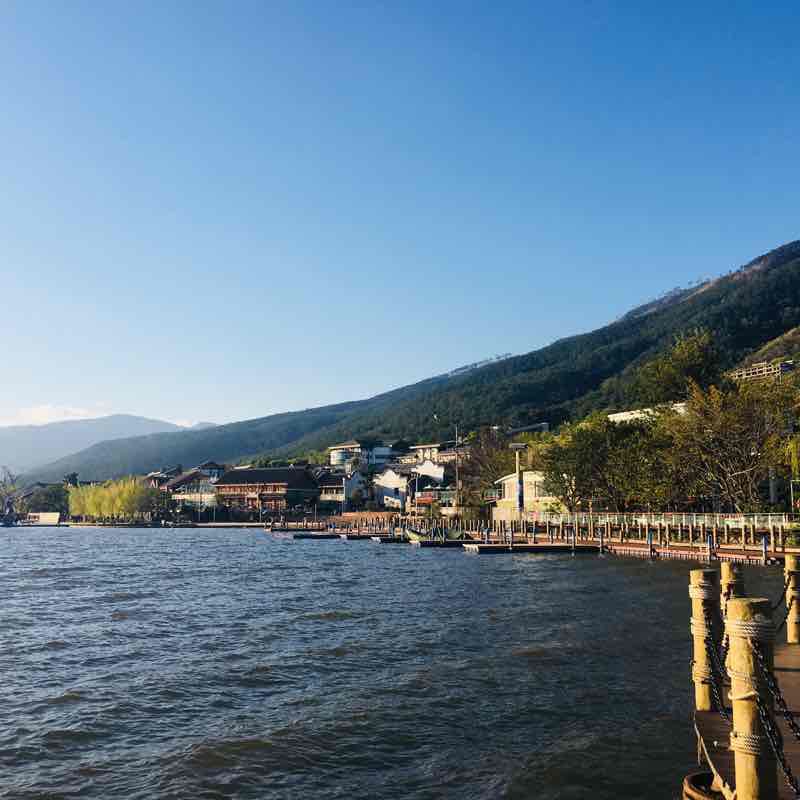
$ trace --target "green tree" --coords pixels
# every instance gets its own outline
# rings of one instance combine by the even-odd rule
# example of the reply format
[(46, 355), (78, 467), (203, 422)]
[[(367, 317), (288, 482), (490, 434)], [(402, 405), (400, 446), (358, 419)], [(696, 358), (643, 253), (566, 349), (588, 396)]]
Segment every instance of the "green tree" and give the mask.
[(791, 435), (791, 423), (797, 404), (796, 390), (792, 383), (748, 382), (723, 390), (713, 387), (705, 391), (696, 384), (692, 385), (685, 414), (672, 414), (666, 423), (673, 440), (672, 454), (677, 463), (676, 470), (689, 492), (736, 512), (753, 512), (764, 506), (760, 488), (775, 469), (787, 463), (787, 444)]
[(489, 428), (483, 428), (469, 437), (468, 442), (470, 446), (469, 457), (460, 464), (459, 476), (462, 483), (461, 498), (461, 505), (477, 507), (483, 503), (485, 497), (495, 489), (495, 481), (515, 470), (515, 456), (508, 446), (508, 440), (501, 434)]
[(69, 514), (69, 506), (67, 489), (61, 483), (37, 489), (18, 504), (17, 512), (23, 514), (49, 512), (57, 512), (63, 515)]
[[(0, 467), (0, 505), (4, 507), (7, 500), (18, 488), (18, 477), (7, 465)], [(0, 508), (1, 514), (4, 508)]]
[(671, 439), (663, 433), (653, 415), (625, 422), (612, 422), (603, 414), (598, 413), (579, 423), (564, 427), (541, 451), (541, 460), (546, 491), (559, 499), (569, 510), (586, 509), (597, 510), (606, 508), (621, 512), (639, 508), (651, 508), (665, 502), (669, 489), (663, 478), (662, 464), (671, 446)]
[(712, 337), (706, 330), (697, 330), (691, 333), (678, 336), (669, 350), (644, 364), (637, 372), (629, 391), (629, 399), (632, 404), (651, 405), (682, 400), (686, 398), (689, 392), (689, 386), (693, 383), (703, 387), (719, 382), (721, 377), (720, 364), (720, 355)]

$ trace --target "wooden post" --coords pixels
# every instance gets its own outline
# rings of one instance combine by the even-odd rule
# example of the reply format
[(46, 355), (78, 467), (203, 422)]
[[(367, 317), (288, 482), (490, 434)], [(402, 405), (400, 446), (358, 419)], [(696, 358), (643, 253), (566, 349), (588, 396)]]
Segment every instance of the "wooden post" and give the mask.
[(787, 643), (800, 643), (800, 558), (796, 555), (785, 555), (784, 576), (788, 584), (785, 597), (786, 604), (789, 609), (786, 625)]
[(713, 666), (708, 653), (705, 640), (707, 630), (706, 619), (715, 620), (719, 601), (719, 577), (715, 569), (698, 569), (690, 571), (690, 581), (689, 592), (692, 608), (691, 628), (694, 648), (692, 676), (695, 688), (695, 707), (697, 711), (713, 711), (712, 672)]
[(758, 661), (753, 651), (751, 641), (757, 642), (765, 656), (768, 667), (772, 670), (774, 629), (770, 599), (735, 598), (728, 602), (726, 628), (730, 641), (728, 668), (731, 679), (731, 692), (733, 723), (730, 739), (730, 749), (734, 751), (736, 794), (737, 800), (775, 800), (777, 796), (777, 772), (775, 759), (764, 734), (756, 703), (757, 696), (772, 714), (771, 698), (763, 682)]
[(727, 615), (727, 603), (729, 599), (739, 597), (745, 597), (743, 578), (740, 565), (729, 562), (721, 562), (720, 599), (720, 604), (721, 614), (724, 619)]

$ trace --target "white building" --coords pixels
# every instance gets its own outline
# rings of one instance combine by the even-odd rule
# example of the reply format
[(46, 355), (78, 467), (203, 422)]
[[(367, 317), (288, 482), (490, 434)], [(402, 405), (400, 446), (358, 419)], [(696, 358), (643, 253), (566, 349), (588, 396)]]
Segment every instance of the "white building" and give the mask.
[(612, 413), (608, 415), (608, 419), (614, 423), (632, 422), (647, 419), (651, 419), (656, 416), (659, 410), (663, 410), (667, 407), (676, 413), (681, 415), (686, 413), (687, 404), (684, 402), (677, 402), (656, 408), (650, 407), (628, 411)]
[(383, 466), (391, 460), (393, 453), (392, 448), (377, 440), (367, 439), (354, 439), (328, 448), (330, 466), (335, 469), (343, 469), (347, 470), (357, 464), (365, 468), (373, 468)]
[(357, 471), (350, 474), (343, 472), (325, 472), (316, 479), (320, 490), (319, 504), (334, 504), (338, 506), (337, 510), (347, 511), (356, 492), (360, 493), (362, 497), (366, 499), (367, 484), (366, 480), (361, 472)]
[(397, 467), (386, 469), (373, 478), (373, 492), (375, 503), (384, 508), (405, 511), (409, 494), (409, 482), (413, 482), (413, 477), (410, 471)]

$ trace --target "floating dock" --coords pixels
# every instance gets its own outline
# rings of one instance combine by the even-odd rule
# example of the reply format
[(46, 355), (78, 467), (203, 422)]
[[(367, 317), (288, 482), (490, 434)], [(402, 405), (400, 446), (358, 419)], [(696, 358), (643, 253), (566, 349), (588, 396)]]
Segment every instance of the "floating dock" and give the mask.
[(423, 548), (457, 548), (462, 549), (467, 542), (464, 540), (421, 539), (409, 541), (412, 546)]
[(574, 546), (568, 543), (516, 543), (512, 545), (505, 543), (483, 543), (474, 542), (461, 544), (466, 552), (478, 554), (539, 553), (600, 553), (600, 546), (595, 544), (578, 543)]

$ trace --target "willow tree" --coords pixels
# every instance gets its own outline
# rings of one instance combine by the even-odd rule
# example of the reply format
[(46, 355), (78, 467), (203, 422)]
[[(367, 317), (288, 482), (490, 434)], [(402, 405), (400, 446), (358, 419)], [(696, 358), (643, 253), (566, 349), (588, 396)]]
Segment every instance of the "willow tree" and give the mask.
[(71, 516), (94, 520), (121, 520), (132, 521), (143, 518), (154, 510), (157, 504), (158, 492), (145, 486), (137, 478), (130, 477), (98, 485), (69, 487), (69, 507)]

